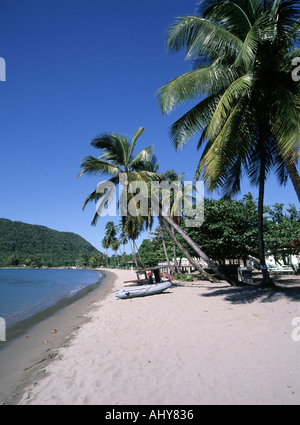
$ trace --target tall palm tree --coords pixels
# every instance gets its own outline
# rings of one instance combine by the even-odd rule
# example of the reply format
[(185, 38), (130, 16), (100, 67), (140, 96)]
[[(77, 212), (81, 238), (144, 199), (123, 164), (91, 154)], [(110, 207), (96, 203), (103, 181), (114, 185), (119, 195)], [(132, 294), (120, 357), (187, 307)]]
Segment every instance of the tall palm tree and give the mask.
[(106, 253), (106, 267), (108, 264), (108, 249), (110, 246), (110, 245), (106, 236), (105, 236), (102, 241), (102, 247), (105, 249)]
[[(151, 146), (143, 150), (135, 157), (133, 152), (137, 139), (143, 133), (144, 129), (142, 126), (134, 135), (131, 144), (124, 136), (113, 134), (107, 134), (93, 140), (92, 145), (102, 150), (101, 155), (97, 158), (89, 156), (85, 158), (81, 165), (84, 170), (77, 176), (81, 177), (84, 173), (92, 175), (102, 174), (110, 176), (109, 181), (118, 185), (121, 173), (126, 174), (128, 183), (136, 181), (144, 182), (146, 186), (146, 195), (149, 204), (150, 202), (151, 182), (155, 180), (159, 181), (162, 178), (157, 174), (158, 166), (156, 160), (153, 154)], [(136, 240), (138, 236), (144, 228), (151, 228), (153, 221), (152, 209), (148, 208), (148, 213), (145, 217), (140, 214), (133, 216), (129, 214), (122, 216), (123, 230), (136, 248)], [(163, 217), (170, 227), (180, 234), (191, 247), (208, 265), (213, 271), (230, 283), (234, 284), (234, 282), (223, 274), (220, 269), (176, 223), (170, 217), (166, 216), (160, 203), (158, 203), (158, 215)], [(88, 202), (97, 202), (103, 195), (98, 193), (96, 189), (87, 198), (84, 204), (83, 210)], [(126, 193), (126, 203), (135, 197), (131, 194)], [(98, 217), (97, 211), (91, 224), (96, 225)], [(104, 207), (103, 202), (100, 207)]]
[[(113, 133), (109, 134), (105, 133), (100, 135), (92, 140), (91, 145), (96, 148), (101, 150), (100, 157), (86, 156), (80, 165), (83, 169), (78, 175), (79, 178), (84, 174), (106, 176), (110, 176), (109, 181), (115, 185), (119, 184), (121, 174), (126, 174), (127, 178), (127, 182), (146, 180), (152, 177), (153, 172), (149, 171), (148, 165), (153, 158), (153, 153), (152, 146), (145, 148), (136, 155), (134, 155), (134, 149), (138, 139), (144, 131), (144, 127), (140, 127), (133, 135), (131, 142), (123, 135)], [(93, 202), (97, 203), (104, 194), (98, 193), (95, 189), (86, 199), (82, 209), (84, 209), (89, 202)], [(99, 214), (96, 212), (91, 225), (96, 225)]]
[(122, 223), (123, 225), (122, 230), (124, 234), (126, 234), (130, 242), (132, 251), (133, 258), (136, 264), (136, 267), (138, 267), (137, 259), (137, 255), (138, 256), (141, 266), (144, 267), (144, 264), (142, 260), (136, 244), (136, 240), (139, 236), (144, 228), (145, 224), (145, 220), (144, 217), (140, 216), (141, 215), (135, 217), (130, 215), (125, 216), (127, 217), (122, 217)]
[(111, 245), (110, 245), (113, 251), (114, 251), (115, 263), (116, 266), (119, 267), (119, 264), (117, 256), (117, 252), (120, 246), (118, 239), (115, 237), (114, 237), (111, 242)]
[(128, 237), (126, 233), (124, 231), (123, 233), (122, 224), (122, 219), (121, 222), (119, 225), (119, 229), (121, 232), (119, 238), (119, 244), (122, 245), (123, 245), (123, 253), (121, 254), (125, 268), (127, 265), (125, 259), (125, 247), (128, 242)]
[(108, 223), (107, 221), (105, 228), (106, 232), (105, 233), (105, 237), (109, 246), (111, 246), (113, 242), (116, 238), (117, 233), (117, 229), (116, 226), (113, 221), (109, 221)]
[[(157, 209), (156, 213), (157, 213), (164, 228), (169, 234), (174, 243), (189, 260), (200, 273), (202, 275), (208, 278), (208, 274), (203, 269), (199, 263), (195, 262), (175, 237), (175, 231), (179, 234), (197, 255), (204, 260), (210, 269), (217, 275), (232, 285), (236, 285), (236, 281), (233, 279), (225, 275), (217, 264), (212, 261), (207, 255), (190, 237), (180, 226), (181, 218), (182, 213), (177, 211), (182, 205), (179, 204), (182, 202), (192, 206), (193, 198), (189, 193), (193, 187), (187, 186), (189, 190), (186, 193), (183, 189), (181, 180), (179, 177), (177, 189), (177, 194), (173, 193), (170, 197), (170, 206), (164, 209), (164, 201), (159, 193), (156, 201)], [(178, 179), (178, 176), (173, 170), (169, 170), (166, 172), (158, 175), (159, 180), (173, 182), (175, 175)]]
[[(110, 182), (115, 185), (119, 184), (121, 175), (126, 175), (126, 181), (122, 183), (125, 187), (124, 193), (127, 194), (126, 185), (134, 181), (147, 181), (156, 177), (156, 173), (151, 170), (154, 169), (155, 156), (153, 154), (152, 146), (147, 147), (135, 155), (134, 152), (138, 138), (143, 134), (145, 128), (141, 127), (133, 134), (131, 142), (125, 136), (115, 133), (109, 134), (105, 133), (100, 135), (92, 140), (91, 145), (96, 148), (101, 150), (100, 157), (86, 156), (80, 166), (84, 169), (79, 173), (78, 178), (84, 174), (93, 175), (108, 176)], [(93, 202), (97, 203), (105, 193), (98, 193), (96, 189), (87, 197), (83, 206), (83, 210), (89, 202)], [(132, 227), (132, 223), (128, 224), (130, 228), (129, 235), (133, 243), (138, 236), (137, 231), (141, 232), (142, 229), (139, 223)], [(92, 221), (92, 225), (96, 225), (99, 215), (97, 210)], [(99, 207), (100, 209), (104, 207), (103, 201)], [(120, 215), (124, 215), (123, 210)]]
[(286, 182), (288, 170), (300, 201), (300, 189), (295, 178), (295, 165), (299, 155), (299, 140), (300, 136), (299, 113), (300, 109), (299, 86), (291, 79), (291, 62), (294, 57), (299, 56), (300, 50), (295, 48), (300, 26), (299, 7), (297, 0), (274, 0), (269, 2), (256, 0), (245, 1), (241, 0), (207, 0), (200, 6), (198, 11), (201, 16), (197, 15), (183, 17), (170, 27), (168, 34), (168, 46), (177, 50), (186, 46), (186, 57), (194, 59), (196, 69), (173, 80), (160, 89), (159, 98), (163, 112), (170, 111), (180, 104), (198, 95), (202, 91), (207, 96), (174, 123), (171, 129), (172, 140), (177, 148), (183, 146), (186, 141), (202, 129), (202, 134), (197, 148), (207, 142), (196, 171), (196, 179), (202, 174), (211, 191), (220, 186), (224, 188), (224, 195), (228, 196), (239, 192), (241, 175), (243, 169), (249, 174), (252, 183), (259, 184), (259, 209), (258, 224), (260, 260), (264, 280), (269, 286), (270, 282), (264, 258), (264, 246), (262, 234), (262, 221), (265, 178), (273, 167), (281, 183)]

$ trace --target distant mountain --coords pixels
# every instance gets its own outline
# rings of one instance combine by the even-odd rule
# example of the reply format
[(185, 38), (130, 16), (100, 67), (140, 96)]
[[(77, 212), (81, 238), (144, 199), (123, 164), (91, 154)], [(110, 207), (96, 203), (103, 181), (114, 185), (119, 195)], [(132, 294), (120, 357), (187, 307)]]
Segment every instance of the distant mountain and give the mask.
[(39, 225), (34, 225), (6, 219), (0, 219), (0, 266), (18, 265), (24, 263), (30, 266), (74, 266), (79, 259), (88, 258), (99, 254), (99, 251), (83, 238), (77, 234), (69, 232), (61, 232)]

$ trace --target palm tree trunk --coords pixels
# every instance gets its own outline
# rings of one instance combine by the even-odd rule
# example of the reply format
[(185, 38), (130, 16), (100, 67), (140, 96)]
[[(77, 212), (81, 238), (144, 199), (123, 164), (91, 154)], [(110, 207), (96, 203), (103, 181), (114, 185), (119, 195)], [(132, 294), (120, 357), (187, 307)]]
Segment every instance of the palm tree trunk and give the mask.
[(260, 267), (263, 277), (261, 285), (264, 287), (275, 287), (273, 282), (269, 275), (268, 269), (266, 265), (265, 258), (265, 248), (263, 232), (263, 209), (264, 201), (265, 179), (265, 152), (262, 152), (261, 155), (260, 167), (259, 184), (258, 210), (258, 233), (259, 255)]
[[(215, 274), (219, 276), (224, 280), (226, 280), (229, 284), (233, 286), (237, 286), (237, 281), (228, 276), (225, 275), (221, 270), (218, 265), (211, 260), (200, 248), (181, 228), (181, 227), (174, 222), (171, 218), (167, 216), (163, 216), (163, 219), (180, 234), (183, 238), (198, 255), (200, 257), (206, 262), (208, 266)], [(162, 210), (160, 210), (160, 215), (162, 215)]]
[(122, 259), (123, 263), (125, 266), (126, 269), (126, 265), (124, 257), (124, 252), (123, 255), (120, 247), (117, 249), (119, 249), (120, 255)]
[(160, 226), (161, 238), (166, 260), (171, 274), (175, 275), (175, 270), (173, 266), (171, 264), (168, 255), (166, 247), (164, 235), (163, 231), (163, 227), (162, 218), (159, 218)]
[[(176, 245), (173, 240), (173, 252), (174, 262), (175, 268), (177, 273), (182, 274), (178, 265), (176, 251)], [(172, 228), (171, 230), (175, 238), (175, 230)]]
[(183, 254), (194, 267), (199, 271), (201, 276), (202, 276), (207, 280), (208, 280), (212, 282), (214, 281), (210, 275), (204, 271), (200, 264), (194, 261), (193, 259), (181, 244), (177, 239), (170, 228), (169, 228), (167, 224), (162, 220), (163, 227), (164, 227), (176, 246), (178, 247)]
[(287, 161), (285, 161), (286, 168), (295, 190), (299, 201), (300, 203), (300, 177), (296, 167), (295, 163), (290, 163)]
[(130, 245), (131, 249), (134, 262), (135, 262), (136, 268), (138, 268), (138, 265), (136, 255), (134, 250), (134, 246), (131, 242), (131, 239), (129, 238)]
[(135, 246), (139, 259), (140, 262), (142, 266), (142, 268), (145, 268), (144, 264), (142, 260), (137, 246), (134, 240), (133, 243)]

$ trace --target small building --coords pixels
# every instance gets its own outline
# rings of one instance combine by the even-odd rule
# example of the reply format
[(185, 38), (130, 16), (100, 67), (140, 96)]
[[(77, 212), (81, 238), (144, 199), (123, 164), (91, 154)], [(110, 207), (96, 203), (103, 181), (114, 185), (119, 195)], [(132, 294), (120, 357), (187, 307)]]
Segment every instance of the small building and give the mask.
[(132, 259), (134, 260), (130, 260), (126, 262), (127, 266), (130, 270), (134, 270), (134, 267), (135, 269), (137, 263), (137, 259)]
[[(183, 257), (179, 258), (176, 258), (176, 262), (181, 272), (186, 272), (190, 274), (191, 273), (196, 270), (194, 266), (190, 262), (187, 258)], [(207, 264), (200, 258), (196, 257), (192, 257), (196, 264), (197, 262), (202, 268), (206, 268)], [(166, 270), (166, 272), (170, 272), (167, 262), (162, 262), (157, 264), (160, 267), (164, 267)], [(174, 258), (170, 262), (170, 264), (174, 267), (175, 267), (175, 263)]]

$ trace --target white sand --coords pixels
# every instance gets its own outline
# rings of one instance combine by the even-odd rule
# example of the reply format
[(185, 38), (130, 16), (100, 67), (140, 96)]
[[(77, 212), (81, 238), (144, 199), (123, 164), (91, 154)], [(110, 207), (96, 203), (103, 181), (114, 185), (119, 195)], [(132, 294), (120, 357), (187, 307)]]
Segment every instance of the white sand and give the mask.
[[(299, 290), (288, 294), (269, 291), (260, 291), (254, 288), (232, 288), (225, 283), (211, 284), (205, 281), (181, 286), (173, 286), (164, 294), (132, 299), (118, 300), (113, 292), (96, 304), (90, 314), (91, 320), (80, 328), (68, 347), (60, 348), (59, 356), (46, 367), (44, 377), (25, 391), (21, 404), (104, 404), (123, 405), (156, 404), (160, 405), (219, 404), (300, 404), (300, 342), (292, 340), (292, 332), (297, 335), (297, 328), (291, 324), (293, 317), (300, 317)], [(116, 278), (113, 291), (123, 287), (123, 281), (136, 277), (133, 271), (114, 271)]]

